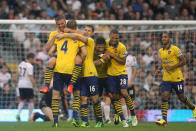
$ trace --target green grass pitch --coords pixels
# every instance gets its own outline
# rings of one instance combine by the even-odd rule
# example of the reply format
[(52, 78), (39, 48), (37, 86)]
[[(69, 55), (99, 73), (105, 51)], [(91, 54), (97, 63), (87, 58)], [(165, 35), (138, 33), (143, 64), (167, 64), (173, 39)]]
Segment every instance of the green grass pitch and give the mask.
[(60, 122), (59, 128), (52, 128), (52, 123), (48, 122), (39, 122), (31, 123), (33, 122), (29, 122), (11, 123), (3, 122), (1, 123), (0, 124), (0, 131), (132, 131), (130, 130), (135, 131), (196, 131), (196, 123), (192, 122), (183, 123), (179, 122), (178, 123), (170, 122), (168, 127), (163, 127), (159, 126), (154, 123), (140, 122), (137, 127), (133, 127), (125, 128), (121, 127), (121, 125), (116, 125), (118, 126), (112, 125), (104, 125), (104, 127), (102, 128), (94, 128), (95, 123), (91, 122), (90, 125), (90, 127), (86, 128), (80, 128), (82, 127), (77, 128), (72, 126), (71, 123), (67, 122)]

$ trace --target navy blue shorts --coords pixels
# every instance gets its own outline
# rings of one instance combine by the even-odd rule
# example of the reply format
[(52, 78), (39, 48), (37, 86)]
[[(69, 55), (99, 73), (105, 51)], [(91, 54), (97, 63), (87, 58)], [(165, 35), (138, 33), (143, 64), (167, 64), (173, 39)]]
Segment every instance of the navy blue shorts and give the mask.
[(107, 90), (107, 77), (105, 78), (98, 78), (98, 84), (99, 96), (102, 96), (103, 95), (103, 91), (105, 91), (105, 93), (109, 92)]
[(53, 89), (56, 90), (60, 91), (63, 90), (64, 87), (67, 86), (72, 76), (73, 75), (68, 74), (58, 73), (59, 72), (54, 72), (53, 79)]
[(121, 75), (117, 76), (108, 76), (107, 79), (107, 89), (108, 93), (120, 93), (120, 90), (123, 89), (127, 89), (128, 87), (128, 79), (127, 75)]
[(174, 82), (162, 81), (161, 86), (161, 92), (167, 91), (171, 92), (172, 90), (173, 88), (177, 94), (185, 93), (184, 92), (184, 82), (182, 81), (178, 82)]
[(89, 97), (90, 96), (94, 96), (98, 94), (99, 93), (98, 90), (98, 78), (94, 76), (90, 77), (85, 77), (81, 78), (80, 84), (81, 88), (80, 86), (81, 90), (80, 89), (81, 93), (80, 91), (81, 95), (81, 96), (85, 96)]

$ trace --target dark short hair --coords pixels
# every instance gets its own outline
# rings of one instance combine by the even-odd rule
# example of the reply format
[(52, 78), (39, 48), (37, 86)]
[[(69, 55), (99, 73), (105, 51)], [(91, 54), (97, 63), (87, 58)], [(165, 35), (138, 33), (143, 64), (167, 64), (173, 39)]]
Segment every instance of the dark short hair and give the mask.
[(60, 20), (65, 19), (65, 16), (61, 15), (57, 15), (55, 18), (55, 22), (56, 21)]
[(98, 37), (96, 40), (96, 44), (106, 44), (105, 39), (104, 37)]
[(95, 29), (94, 30), (94, 26), (90, 25), (85, 25), (85, 27), (90, 27), (92, 30), (93, 33)]
[(118, 30), (116, 29), (114, 29), (110, 31), (110, 34), (119, 34)]
[(171, 39), (172, 34), (169, 30), (168, 32), (166, 31), (162, 33), (161, 36), (164, 34), (167, 34)]
[(67, 27), (71, 29), (76, 29), (77, 28), (77, 24), (76, 20), (72, 19), (73, 20), (69, 20), (67, 23)]
[(30, 54), (27, 54), (27, 59), (34, 58), (36, 56), (32, 53), (28, 53)]

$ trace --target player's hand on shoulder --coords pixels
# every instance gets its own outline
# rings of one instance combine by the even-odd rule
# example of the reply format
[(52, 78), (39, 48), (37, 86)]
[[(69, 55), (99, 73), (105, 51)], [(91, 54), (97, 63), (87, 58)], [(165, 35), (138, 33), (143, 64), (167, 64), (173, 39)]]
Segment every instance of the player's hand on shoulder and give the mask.
[(55, 38), (56, 36), (56, 39), (60, 40), (64, 38), (64, 34), (63, 33), (60, 33), (56, 34)]

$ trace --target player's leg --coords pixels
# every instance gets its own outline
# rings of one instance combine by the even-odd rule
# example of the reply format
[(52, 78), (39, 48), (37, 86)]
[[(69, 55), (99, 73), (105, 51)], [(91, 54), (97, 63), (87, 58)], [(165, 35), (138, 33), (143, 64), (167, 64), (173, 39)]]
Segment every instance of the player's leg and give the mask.
[(88, 107), (87, 100), (87, 96), (82, 95), (81, 98), (81, 102), (80, 113), (81, 119), (82, 121), (80, 126), (83, 127), (88, 127), (89, 126), (88, 119)]
[(34, 93), (33, 89), (29, 88), (31, 89), (25, 89), (26, 99), (28, 99), (28, 103), (29, 115), (29, 121), (31, 118), (34, 107)]
[(110, 114), (110, 108), (111, 100), (109, 96), (107, 94), (105, 97), (104, 95), (104, 100), (105, 104), (103, 110), (104, 110), (105, 120), (106, 120), (105, 123), (109, 123), (107, 124), (111, 123)]
[(43, 89), (40, 90), (40, 93), (46, 93), (50, 91), (49, 88), (50, 84), (53, 74), (53, 70), (56, 63), (56, 56), (52, 57), (51, 57), (48, 62), (48, 67), (46, 69), (44, 78), (45, 80), (45, 87), (44, 85)]
[(45, 121), (48, 121), (48, 119), (51, 121), (53, 121), (53, 116), (52, 109), (49, 107), (44, 107), (41, 109), (42, 111), (45, 115), (44, 114), (41, 118)]
[[(129, 127), (129, 126), (126, 121), (123, 114), (122, 110), (122, 106), (120, 100), (119, 92), (120, 92), (118, 84), (119, 86), (119, 84), (117, 80), (117, 77), (115, 76), (108, 76), (107, 79), (107, 88), (108, 94), (111, 99), (111, 102), (114, 107), (115, 110), (118, 115), (119, 117), (120, 115), (120, 117), (122, 121), (123, 127)], [(117, 118), (118, 118), (118, 117), (114, 117)], [(114, 122), (115, 124), (115, 121)]]
[(29, 101), (28, 107), (29, 111), (29, 121), (31, 118), (34, 107), (34, 98), (30, 98)]
[(81, 106), (80, 102), (81, 104), (80, 100), (81, 102), (80, 98), (81, 100), (80, 95), (80, 89), (76, 87), (74, 89), (73, 96), (74, 94), (74, 99), (72, 105), (73, 114), (72, 119), (72, 125), (76, 126), (74, 127), (79, 127), (78, 116), (79, 111), (80, 109), (80, 104)]
[(18, 110), (16, 118), (19, 123), (20, 119), (20, 115), (21, 111), (23, 108), (26, 100), (25, 100), (23, 91), (25, 91), (21, 88), (17, 88), (18, 102), (19, 100), (18, 106)]
[(182, 80), (181, 82), (177, 82), (173, 83), (174, 87), (174, 91), (175, 90), (180, 101), (184, 103), (185, 105), (189, 107), (189, 109), (191, 109), (193, 113), (194, 118), (196, 119), (196, 106), (190, 101), (189, 97), (185, 97), (184, 94), (184, 84)]
[(72, 75), (70, 82), (68, 86), (68, 87), (67, 91), (70, 93), (72, 93), (74, 87), (76, 83), (80, 76), (82, 69), (82, 61), (83, 63), (81, 56), (77, 55), (75, 59), (75, 64)]
[(128, 120), (128, 112), (126, 103), (124, 98), (123, 97), (120, 99), (121, 101), (123, 114), (125, 118), (125, 120)]
[(99, 97), (98, 84), (98, 78), (94, 76), (92, 77), (90, 77), (86, 79), (86, 82), (88, 82), (89, 93), (91, 96), (92, 101), (93, 103), (93, 107), (96, 119), (96, 126), (94, 127), (102, 127), (103, 125), (102, 115), (101, 104)]
[(118, 80), (120, 84), (120, 91), (122, 96), (124, 97), (126, 104), (130, 111), (132, 118), (132, 126), (137, 126), (138, 123), (135, 112), (132, 98), (128, 95), (128, 90), (127, 92), (128, 84), (127, 86), (128, 82), (127, 82), (128, 80), (127, 75), (120, 75), (119, 77), (118, 75)]
[(168, 104), (169, 99), (171, 90), (172, 89), (171, 87), (171, 83), (169, 82), (165, 82), (163, 81), (161, 85), (161, 89), (162, 95), (161, 94), (162, 99), (161, 97), (162, 100), (161, 105), (162, 119), (157, 121), (156, 120), (156, 124), (163, 126), (168, 126), (167, 119)]
[(80, 89), (81, 101), (80, 112), (80, 116), (82, 121), (80, 126), (83, 127), (87, 127), (89, 126), (88, 119), (88, 107), (87, 103), (88, 89), (85, 79), (86, 78), (81, 78)]
[(51, 108), (52, 106), (52, 111), (53, 115), (54, 123), (53, 127), (58, 127), (58, 119), (59, 109), (59, 105), (60, 93), (64, 87), (64, 80), (65, 82), (63, 75), (63, 74), (55, 72), (54, 73), (53, 82), (53, 86), (52, 99), (52, 103)]

